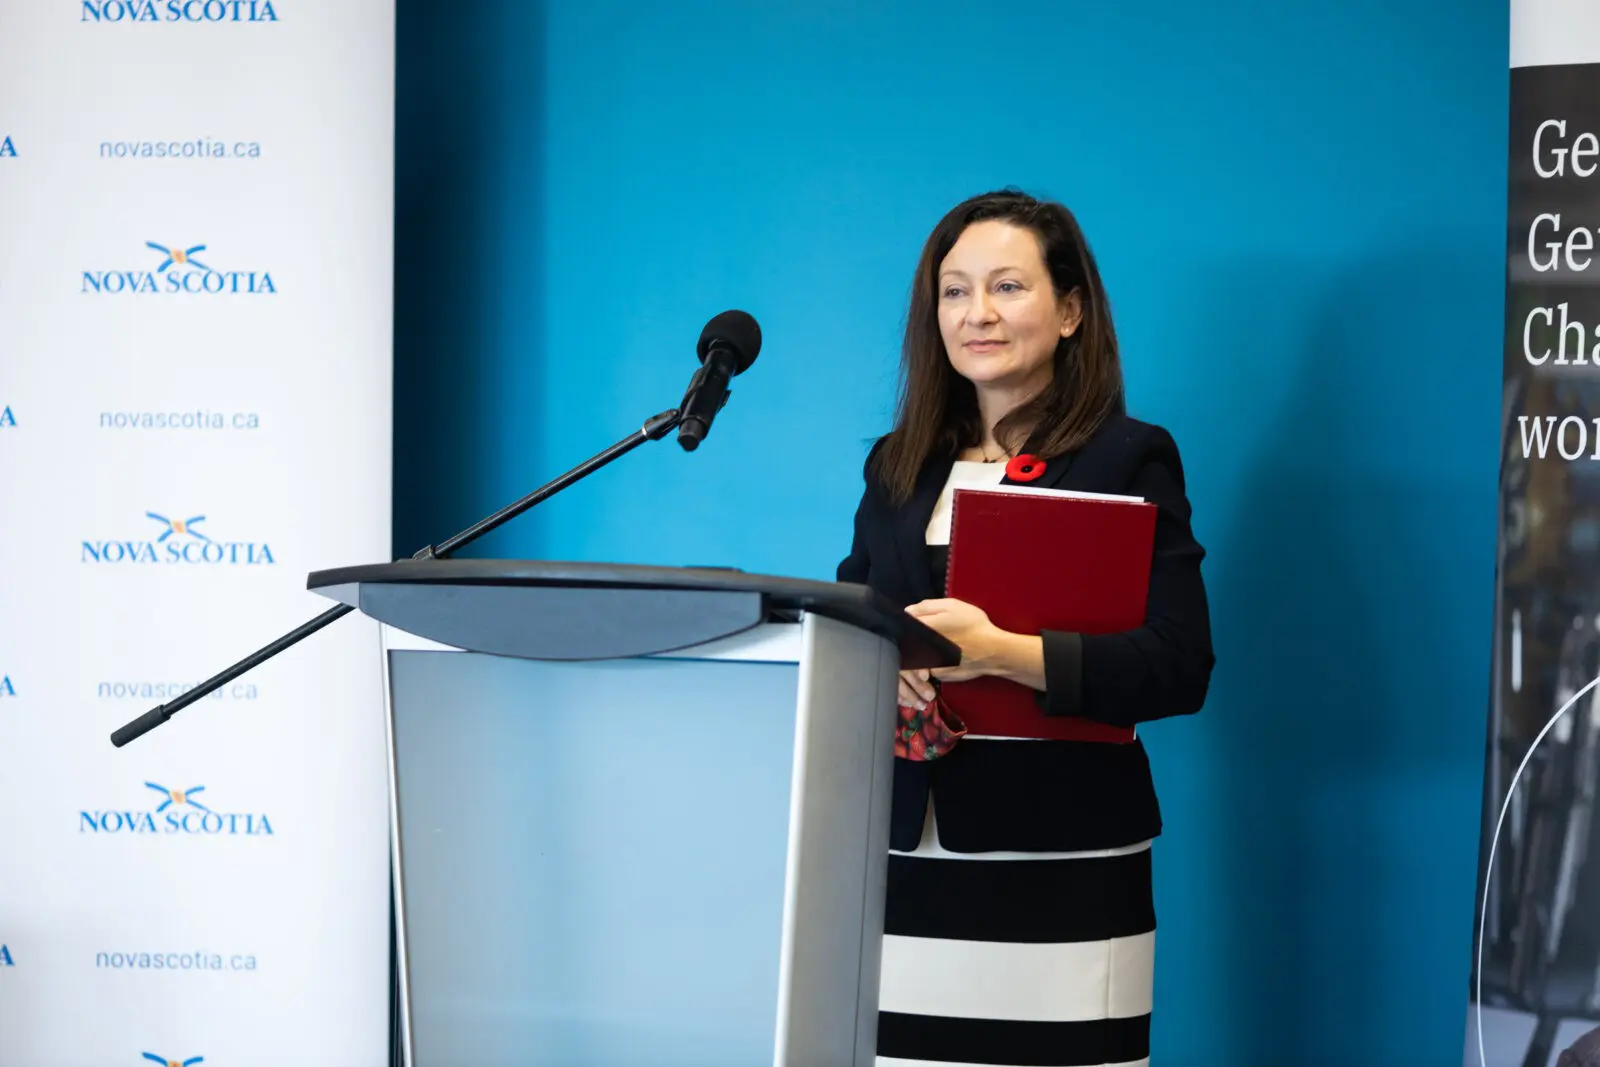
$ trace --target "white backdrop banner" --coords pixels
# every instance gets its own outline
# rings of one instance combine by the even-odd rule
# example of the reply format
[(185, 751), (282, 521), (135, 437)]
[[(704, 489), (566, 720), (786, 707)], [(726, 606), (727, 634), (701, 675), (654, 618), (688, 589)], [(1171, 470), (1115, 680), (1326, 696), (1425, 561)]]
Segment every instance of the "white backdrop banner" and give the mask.
[(375, 624), (352, 615), (235, 681), (121, 750), (107, 735), (331, 605), (304, 589), (307, 571), (390, 557), (391, 338), (394, 0), (5, 0), (0, 5), (0, 488), (8, 543), (0, 565), (0, 794), (0, 1065), (383, 1065), (388, 1051), (388, 851), (381, 675)]

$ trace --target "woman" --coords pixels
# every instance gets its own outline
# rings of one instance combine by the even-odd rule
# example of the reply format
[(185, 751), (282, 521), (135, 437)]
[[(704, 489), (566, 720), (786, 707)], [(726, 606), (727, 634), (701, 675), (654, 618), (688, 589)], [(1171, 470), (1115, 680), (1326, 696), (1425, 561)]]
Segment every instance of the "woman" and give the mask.
[[(895, 426), (870, 452), (851, 553), (838, 567), (838, 580), (868, 584), (962, 648), (960, 667), (900, 674), (902, 737), (919, 732), (945, 744), (897, 748), (878, 1040), (879, 1064), (1134, 1064), (1148, 1061), (1155, 923), (1149, 851), (1161, 821), (1147, 757), (1131, 728), (1141, 723), (1200, 710), (1213, 666), (1207, 603), (1178, 450), (1168, 432), (1125, 415), (1117, 341), (1096, 263), (1074, 217), (1063, 207), (1011, 191), (968, 199), (944, 217), (927, 240), (915, 274), (903, 353), (904, 386)], [(942, 596), (953, 486), (1011, 484), (1006, 462), (1020, 454), (1044, 459), (1045, 471), (1031, 486), (1137, 496), (1158, 506), (1145, 624), (1131, 631), (1107, 634), (1003, 633), (978, 607)], [(982, 675), (1007, 678), (1036, 690), (1041, 715), (1127, 729), (1127, 740), (1038, 740), (968, 736), (941, 718), (937, 685)]]

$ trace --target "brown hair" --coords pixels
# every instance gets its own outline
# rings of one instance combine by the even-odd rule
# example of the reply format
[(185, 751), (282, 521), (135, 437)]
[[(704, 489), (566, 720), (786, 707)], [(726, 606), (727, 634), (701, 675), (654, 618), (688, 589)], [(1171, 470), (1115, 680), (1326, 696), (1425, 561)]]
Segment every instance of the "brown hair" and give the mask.
[(1051, 383), (1007, 416), (994, 428), (997, 441), (1048, 458), (1079, 449), (1109, 416), (1124, 411), (1122, 374), (1109, 303), (1091, 250), (1073, 214), (1065, 207), (1012, 189), (975, 196), (949, 210), (926, 240), (914, 275), (902, 352), (901, 387), (894, 428), (878, 447), (873, 470), (897, 505), (908, 499), (924, 466), (934, 457), (950, 458), (981, 441), (983, 432), (974, 386), (952, 368), (938, 325), (938, 275), (941, 264), (968, 225), (996, 219), (1029, 229), (1037, 238), (1058, 299), (1078, 290), (1083, 314), (1078, 328), (1056, 346)]

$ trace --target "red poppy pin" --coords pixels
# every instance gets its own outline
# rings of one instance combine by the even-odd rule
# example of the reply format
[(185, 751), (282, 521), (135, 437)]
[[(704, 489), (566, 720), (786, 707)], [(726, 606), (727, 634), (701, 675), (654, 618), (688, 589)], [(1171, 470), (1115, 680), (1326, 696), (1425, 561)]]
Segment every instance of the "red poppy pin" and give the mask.
[(1020, 454), (1008, 462), (1005, 469), (1006, 477), (1013, 481), (1022, 482), (1030, 482), (1042, 476), (1046, 469), (1046, 463), (1036, 456), (1029, 454)]

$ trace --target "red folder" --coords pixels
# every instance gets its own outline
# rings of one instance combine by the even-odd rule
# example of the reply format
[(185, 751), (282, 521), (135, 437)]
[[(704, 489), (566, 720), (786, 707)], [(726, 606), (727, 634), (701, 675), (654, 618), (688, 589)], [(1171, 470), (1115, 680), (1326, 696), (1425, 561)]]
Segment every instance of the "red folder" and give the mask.
[[(1137, 499), (1058, 495), (1047, 491), (1000, 487), (992, 490), (957, 489), (953, 496), (946, 595), (979, 606), (1001, 630), (1032, 635), (1047, 630), (1097, 634), (1140, 628), (1144, 623), (1157, 507)], [(941, 683), (941, 694), (972, 735), (1126, 743), (1134, 740), (1134, 730), (1076, 718), (1045, 715), (1036, 690), (1006, 679), (983, 677), (967, 681)]]

